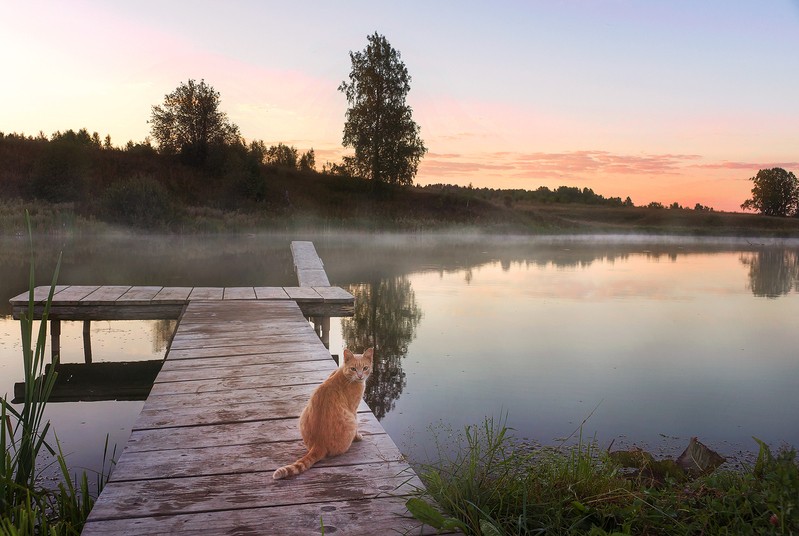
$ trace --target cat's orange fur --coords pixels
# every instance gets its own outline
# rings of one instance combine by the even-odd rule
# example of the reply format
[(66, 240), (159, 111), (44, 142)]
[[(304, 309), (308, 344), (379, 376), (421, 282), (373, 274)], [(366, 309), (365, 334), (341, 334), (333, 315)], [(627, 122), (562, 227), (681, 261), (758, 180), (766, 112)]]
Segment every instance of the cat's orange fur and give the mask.
[(364, 394), (365, 382), (372, 370), (373, 358), (373, 349), (369, 348), (359, 355), (353, 354), (348, 348), (343, 351), (344, 359), (343, 364), (326, 379), (312, 394), (300, 417), (299, 426), (308, 453), (292, 464), (277, 469), (272, 476), (275, 480), (299, 474), (307, 470), (320, 460), (327, 457), (339, 455), (347, 451), (353, 442), (363, 440), (358, 432), (356, 412)]

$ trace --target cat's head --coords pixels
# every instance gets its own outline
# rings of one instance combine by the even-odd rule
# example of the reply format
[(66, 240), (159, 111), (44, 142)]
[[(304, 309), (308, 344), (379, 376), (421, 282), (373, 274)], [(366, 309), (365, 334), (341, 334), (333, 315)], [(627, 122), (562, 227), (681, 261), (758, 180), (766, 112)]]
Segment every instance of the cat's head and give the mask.
[(369, 348), (361, 354), (354, 354), (348, 349), (344, 349), (343, 356), (344, 354), (343, 370), (345, 375), (349, 381), (356, 381), (365, 382), (372, 370), (373, 360), (373, 348)]

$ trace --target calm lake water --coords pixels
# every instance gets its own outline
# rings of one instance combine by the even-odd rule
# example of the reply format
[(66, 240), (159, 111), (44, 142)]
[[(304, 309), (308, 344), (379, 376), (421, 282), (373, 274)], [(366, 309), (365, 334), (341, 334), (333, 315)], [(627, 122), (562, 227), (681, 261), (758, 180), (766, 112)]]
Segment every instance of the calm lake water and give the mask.
[[(57, 240), (37, 238), (37, 284), (48, 284), (58, 250), (65, 252), (59, 284), (106, 284), (208, 286), (294, 286), (289, 244), (292, 239), (312, 239), (325, 263), (331, 283), (349, 289), (356, 297), (355, 317), (332, 321), (330, 352), (340, 355), (345, 345), (359, 350), (374, 343), (379, 360), (366, 399), (393, 439), (414, 463), (435, 457), (435, 436), (445, 440), (444, 431), (482, 422), (485, 416), (506, 416), (516, 435), (550, 445), (572, 434), (584, 420), (583, 436), (596, 437), (602, 447), (640, 445), (660, 454), (677, 456), (693, 435), (722, 454), (742, 459), (757, 448), (752, 435), (774, 446), (799, 444), (799, 360), (796, 329), (799, 315), (799, 242), (763, 240), (700, 240), (644, 237), (488, 238), (461, 236), (267, 236), (233, 237), (128, 237)], [(73, 468), (99, 469), (106, 433), (120, 453), (143, 402), (53, 402), (47, 412)], [(22, 379), (19, 323), (11, 319), (7, 299), (27, 289), (27, 242), (22, 239), (0, 239), (0, 392), (13, 393), (13, 383)], [(158, 321), (92, 323), (94, 361), (124, 361), (162, 358), (175, 323)], [(82, 323), (66, 323), (62, 327), (62, 362), (82, 362)]]

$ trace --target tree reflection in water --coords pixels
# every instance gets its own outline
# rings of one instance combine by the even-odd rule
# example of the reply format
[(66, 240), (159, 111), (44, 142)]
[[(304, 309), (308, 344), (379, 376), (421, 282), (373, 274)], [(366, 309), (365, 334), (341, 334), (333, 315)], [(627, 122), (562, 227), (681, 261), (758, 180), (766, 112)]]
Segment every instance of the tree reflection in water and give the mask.
[(371, 346), (375, 347), (375, 365), (366, 389), (365, 399), (379, 421), (391, 411), (406, 385), (405, 374), (402, 367), (402, 359), (406, 357), (409, 344), (415, 337), (415, 332), (422, 315), (409, 279), (405, 276), (397, 276), (366, 283), (352, 284), (348, 288), (355, 298), (354, 316), (342, 320), (343, 338), (348, 348), (359, 352)]
[(749, 266), (749, 279), (748, 286), (754, 295), (758, 297), (776, 298), (787, 294), (793, 289), (799, 290), (799, 252), (794, 250), (776, 249), (764, 249), (754, 253), (742, 254), (740, 258), (742, 263)]

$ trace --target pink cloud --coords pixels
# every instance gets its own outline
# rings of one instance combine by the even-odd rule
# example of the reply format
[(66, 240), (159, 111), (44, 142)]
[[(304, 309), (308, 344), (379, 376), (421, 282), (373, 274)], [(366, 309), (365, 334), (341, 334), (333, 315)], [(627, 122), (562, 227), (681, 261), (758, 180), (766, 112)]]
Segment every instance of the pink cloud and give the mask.
[(767, 163), (736, 162), (730, 161), (718, 162), (695, 165), (694, 167), (705, 169), (748, 170), (770, 169), (776, 167), (787, 169), (791, 169), (799, 167), (799, 162)]
[(640, 175), (651, 176), (680, 174), (685, 167), (700, 159), (700, 155), (686, 154), (671, 154), (637, 155), (616, 154), (605, 151), (573, 151), (558, 153), (546, 153), (542, 152), (526, 153), (496, 152), (475, 154), (467, 157), (457, 153), (430, 153), (423, 162), (421, 171), (426, 175), (437, 174), (441, 178), (451, 175), (459, 175), (484, 171), (502, 171), (510, 177), (534, 179), (535, 178), (559, 178), (598, 175)]

